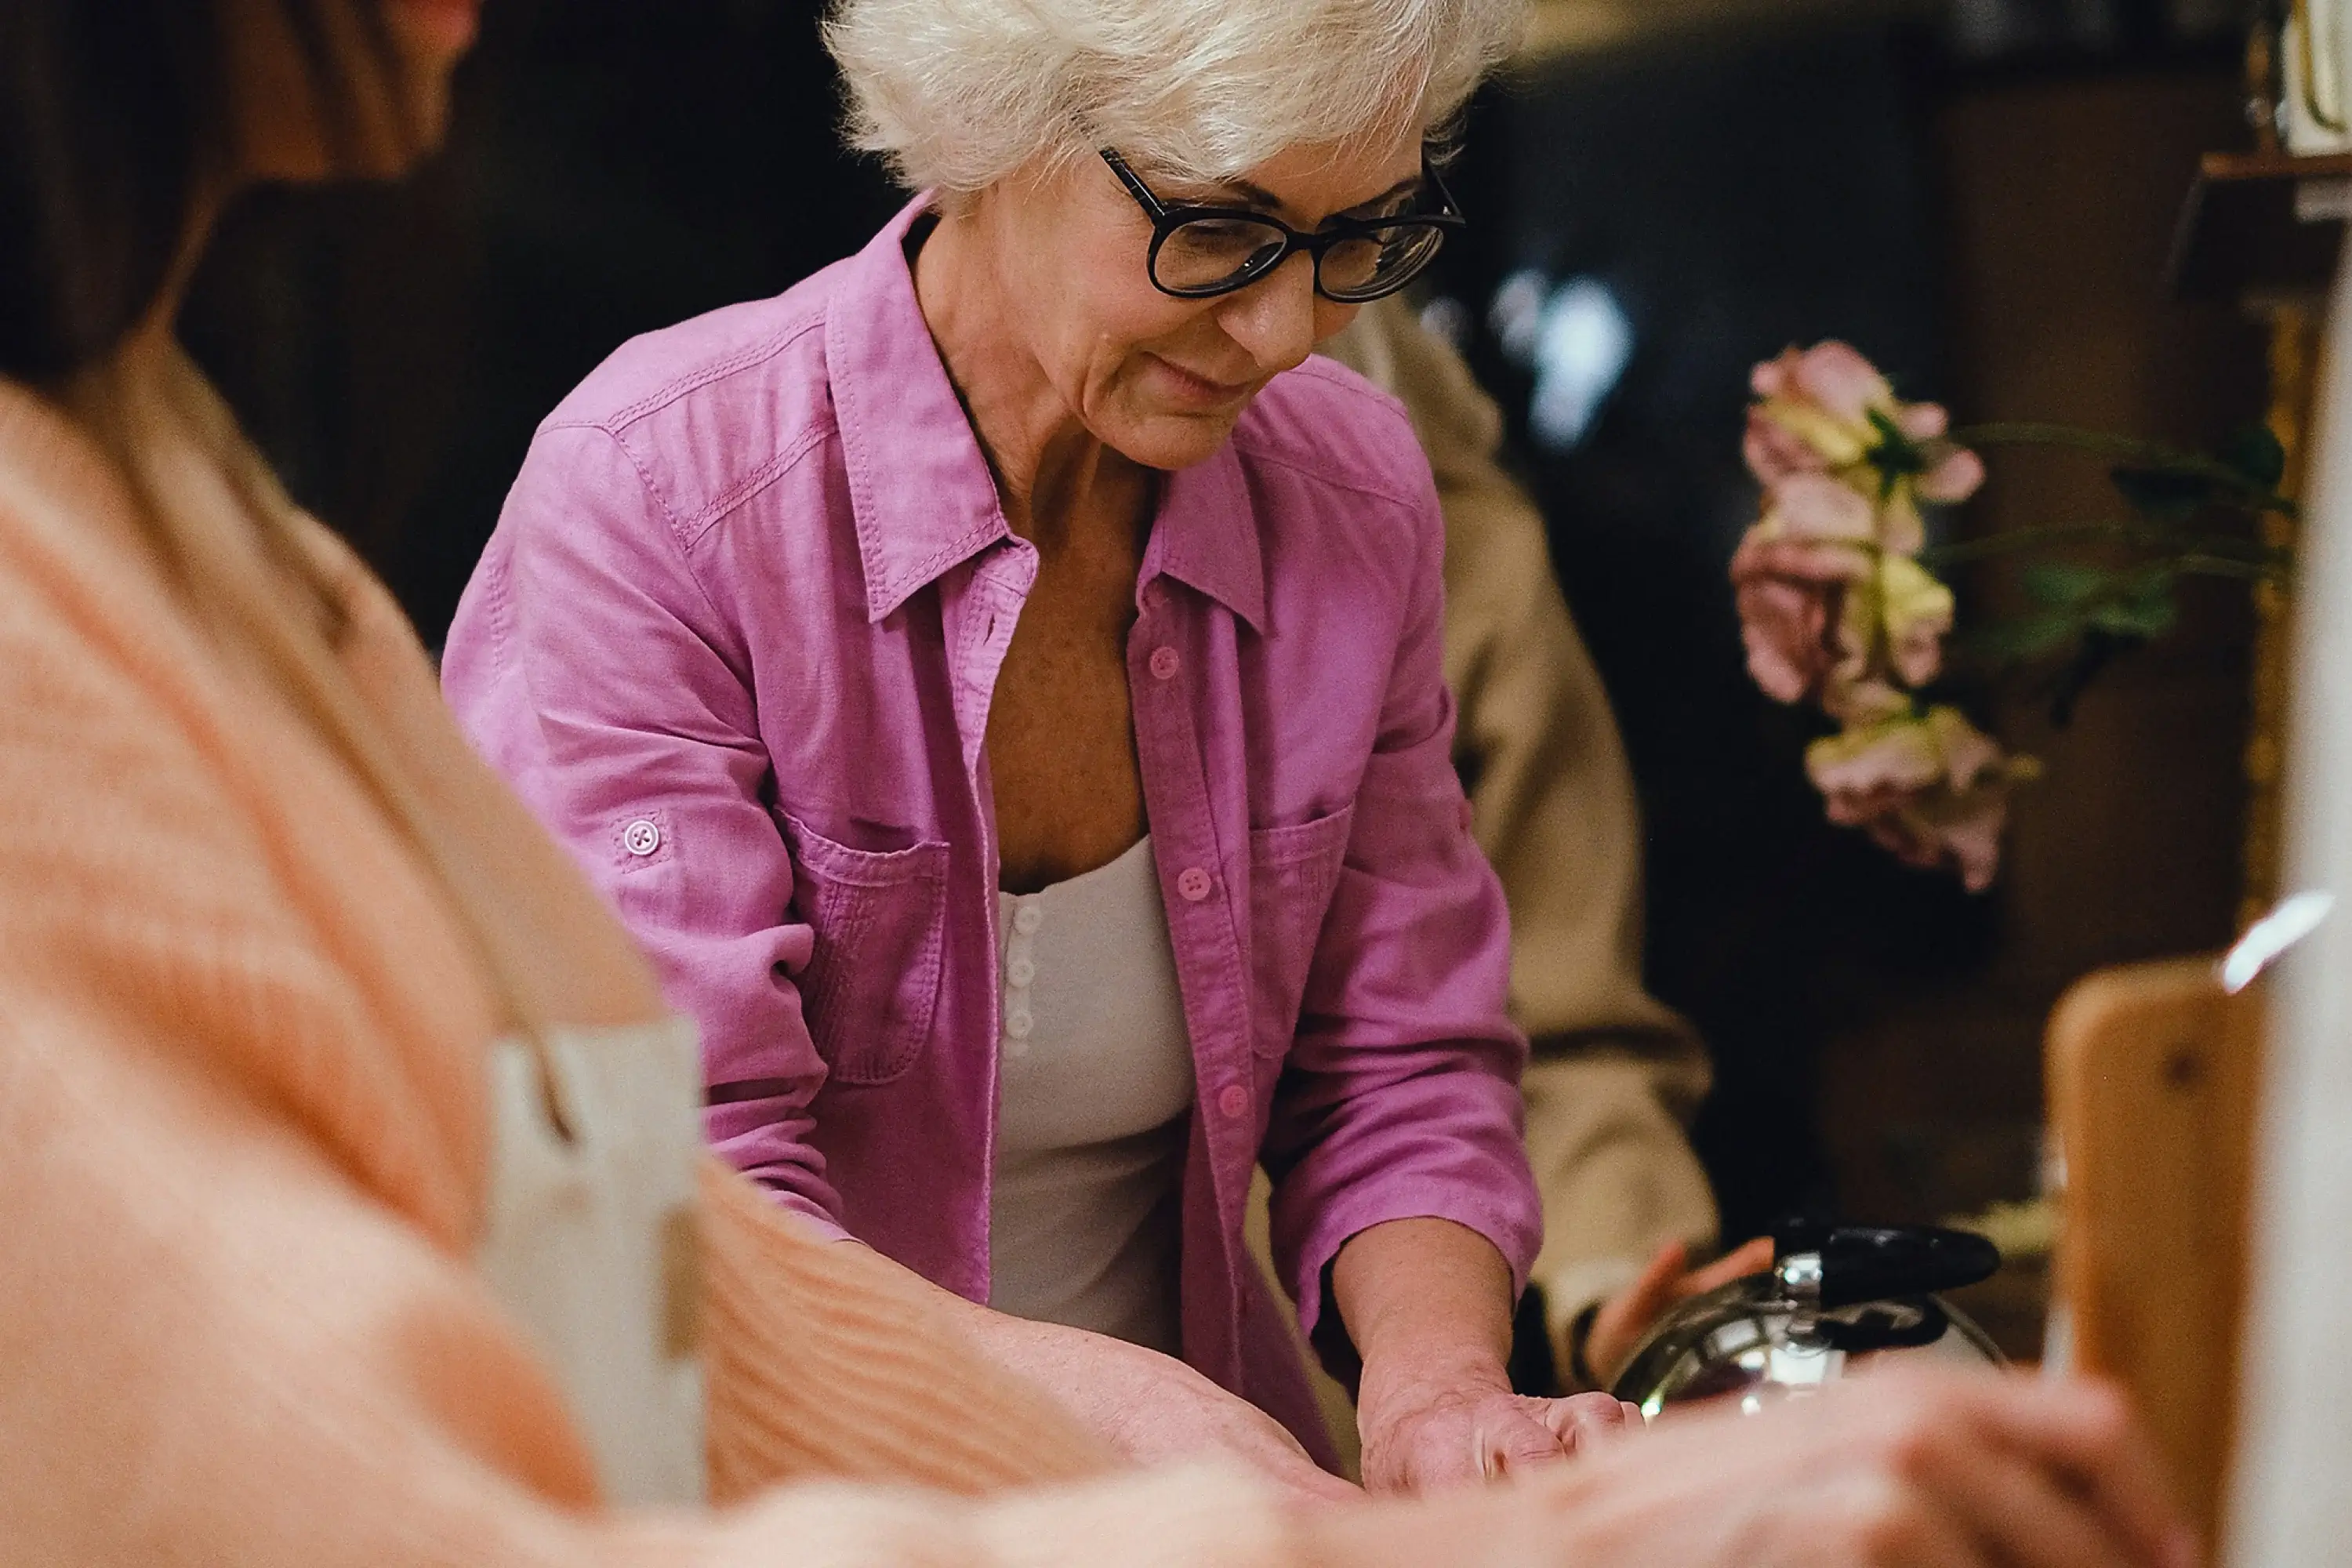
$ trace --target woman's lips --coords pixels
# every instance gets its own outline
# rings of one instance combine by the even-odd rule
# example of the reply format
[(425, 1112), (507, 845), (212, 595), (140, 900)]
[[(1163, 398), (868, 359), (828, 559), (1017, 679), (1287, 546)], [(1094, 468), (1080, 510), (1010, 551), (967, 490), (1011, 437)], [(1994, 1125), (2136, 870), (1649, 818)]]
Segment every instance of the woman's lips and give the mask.
[(398, 27), (424, 47), (440, 55), (457, 56), (470, 48), (478, 37), (482, 0), (392, 0), (389, 8)]
[(1221, 408), (1245, 399), (1255, 388), (1254, 380), (1230, 384), (1201, 375), (1155, 353), (1150, 358), (1181, 400), (1205, 408)]

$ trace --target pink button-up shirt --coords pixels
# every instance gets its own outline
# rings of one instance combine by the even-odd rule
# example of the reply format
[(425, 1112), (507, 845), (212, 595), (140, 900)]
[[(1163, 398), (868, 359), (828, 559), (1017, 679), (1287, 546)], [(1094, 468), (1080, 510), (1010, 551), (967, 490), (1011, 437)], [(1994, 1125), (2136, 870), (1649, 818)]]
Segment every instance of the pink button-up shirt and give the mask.
[[(703, 1031), (711, 1142), (782, 1202), (978, 1302), (989, 1294), (988, 1221), (998, 1074), (997, 852), (983, 738), (997, 675), (1037, 564), (1003, 520), (992, 476), (919, 310), (905, 246), (914, 206), (863, 250), (776, 299), (727, 309), (625, 345), (542, 425), (450, 634), (444, 677), (460, 722), (597, 878)], [(1275, 1254), (1312, 1333), (1327, 1266), (1350, 1235), (1392, 1218), (1441, 1215), (1487, 1236), (1523, 1281), (1540, 1231), (1515, 1087), (1525, 1047), (1506, 1017), (1507, 919), (1497, 883), (1468, 836), (1440, 665), (1442, 521), (1428, 469), (1401, 408), (1349, 373), (1318, 359), (1271, 383), (1214, 458), (1165, 478), (1139, 579), (1128, 658), (1140, 775), (1198, 1077), (1181, 1215), (1184, 1357), (1324, 1448), (1310, 1396), (1242, 1236), (1252, 1163), (1272, 1174)]]

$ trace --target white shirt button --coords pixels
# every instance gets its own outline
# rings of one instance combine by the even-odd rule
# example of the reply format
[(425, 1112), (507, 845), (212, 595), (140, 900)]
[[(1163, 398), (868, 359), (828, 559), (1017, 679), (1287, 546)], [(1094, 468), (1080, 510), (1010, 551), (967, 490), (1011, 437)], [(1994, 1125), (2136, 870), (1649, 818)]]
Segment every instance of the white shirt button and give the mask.
[(662, 834), (657, 825), (650, 819), (640, 818), (630, 823), (625, 828), (623, 837), (624, 846), (631, 855), (640, 858), (651, 856), (658, 850), (662, 842)]
[(1043, 911), (1035, 903), (1024, 903), (1017, 910), (1013, 921), (1013, 929), (1022, 935), (1034, 935), (1043, 924)]
[(1017, 1009), (1008, 1014), (1004, 1026), (1004, 1033), (1010, 1039), (1025, 1042), (1034, 1031), (1034, 1022), (1033, 1016), (1025, 1009)]
[(1009, 984), (1015, 988), (1027, 988), (1035, 979), (1035, 967), (1034, 962), (1026, 958), (1015, 958), (1007, 966), (1006, 978)]

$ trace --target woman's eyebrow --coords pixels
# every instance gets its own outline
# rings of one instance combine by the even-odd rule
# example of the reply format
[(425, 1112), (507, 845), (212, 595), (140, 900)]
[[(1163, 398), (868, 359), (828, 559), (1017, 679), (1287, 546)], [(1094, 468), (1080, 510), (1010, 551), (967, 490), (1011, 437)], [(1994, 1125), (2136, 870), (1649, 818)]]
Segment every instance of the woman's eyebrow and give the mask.
[[(1276, 213), (1284, 211), (1287, 204), (1273, 194), (1247, 181), (1234, 180), (1222, 183), (1217, 189), (1238, 198), (1245, 205)], [(1402, 179), (1386, 190), (1342, 210), (1351, 212), (1392, 199), (1418, 189), (1423, 184), (1423, 177), (1419, 172)]]

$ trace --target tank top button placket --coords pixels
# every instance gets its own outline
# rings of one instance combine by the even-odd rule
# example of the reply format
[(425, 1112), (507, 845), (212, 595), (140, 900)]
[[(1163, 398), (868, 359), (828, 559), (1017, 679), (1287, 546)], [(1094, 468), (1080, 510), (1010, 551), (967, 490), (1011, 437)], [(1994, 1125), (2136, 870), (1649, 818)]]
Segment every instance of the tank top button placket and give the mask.
[(1017, 1060), (1026, 1056), (1034, 1026), (1031, 988), (1035, 978), (1034, 938), (1044, 921), (1042, 903), (1034, 898), (1021, 900), (1014, 913), (1005, 954), (1003, 1050), (1007, 1058)]

